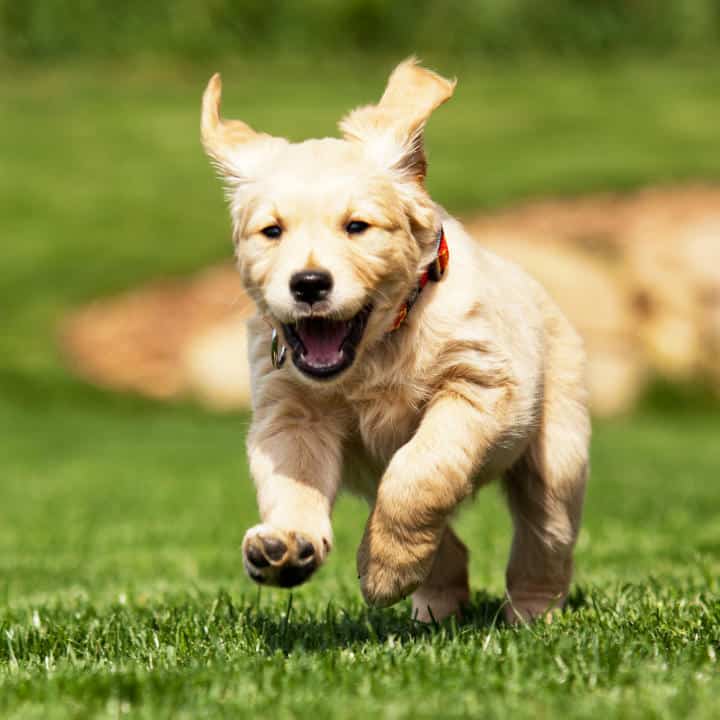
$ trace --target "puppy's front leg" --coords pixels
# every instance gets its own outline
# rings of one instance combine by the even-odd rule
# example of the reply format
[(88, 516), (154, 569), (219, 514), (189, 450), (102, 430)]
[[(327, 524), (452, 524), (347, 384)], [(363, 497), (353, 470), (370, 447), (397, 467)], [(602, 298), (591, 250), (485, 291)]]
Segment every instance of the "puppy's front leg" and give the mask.
[(340, 481), (341, 449), (341, 419), (319, 408), (310, 407), (306, 398), (293, 398), (288, 392), (283, 399), (256, 408), (248, 440), (248, 454), (251, 472), (256, 486), (258, 502), (262, 523), (248, 530), (243, 541), (244, 565), (250, 577), (258, 583), (290, 587), (303, 583), (322, 563), (330, 550), (332, 542), (330, 515)]
[(500, 405), (506, 391), (502, 389), (484, 389), (474, 392), (456, 392), (448, 389), (435, 397), (427, 409), (415, 434), (392, 458), (380, 483), (376, 503), (370, 516), (358, 554), (358, 570), (363, 594), (368, 603), (381, 607), (391, 605), (417, 588), (427, 578), (450, 514), (472, 491), (472, 479), (500, 434)]

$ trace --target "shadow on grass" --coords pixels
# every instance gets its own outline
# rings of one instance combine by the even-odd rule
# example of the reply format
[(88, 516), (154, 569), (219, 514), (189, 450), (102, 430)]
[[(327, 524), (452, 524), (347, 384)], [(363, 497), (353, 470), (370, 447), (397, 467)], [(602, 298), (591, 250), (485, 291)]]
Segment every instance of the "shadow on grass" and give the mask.
[(574, 586), (567, 599), (565, 607), (567, 611), (574, 612), (582, 609), (586, 607), (590, 604), (589, 595), (588, 591), (581, 586)]
[(466, 608), (462, 620), (451, 618), (435, 623), (424, 623), (411, 618), (409, 603), (405, 602), (394, 608), (380, 610), (356, 606), (349, 610), (328, 604), (323, 617), (303, 611), (295, 612), (291, 595), (285, 612), (279, 614), (276, 609), (248, 608), (243, 618), (245, 632), (256, 637), (257, 647), (270, 654), (280, 651), (287, 654), (296, 651), (319, 651), (369, 644), (400, 644), (421, 640), (446, 639), (475, 632), (485, 631), (503, 624), (502, 613), (504, 599), (477, 592), (470, 605)]
[[(508, 626), (502, 614), (506, 599), (478, 591), (467, 608), (461, 620), (450, 618), (438, 623), (423, 623), (411, 618), (409, 602), (405, 602), (393, 608), (381, 610), (356, 606), (350, 611), (334, 607), (332, 602), (327, 606), (324, 619), (317, 616), (308, 617), (307, 612), (295, 613), (291, 595), (285, 613), (278, 613), (276, 608), (268, 610), (255, 608), (244, 617), (245, 630), (255, 635), (264, 651), (271, 654), (280, 651), (286, 654), (296, 651), (320, 651), (366, 644), (380, 645), (422, 641), (447, 640), (462, 636), (466, 638), (475, 635), (485, 637), (488, 631)], [(569, 596), (566, 605), (567, 611), (576, 612), (587, 606), (589, 602), (587, 591), (577, 586)]]
[[(412, 618), (409, 600), (387, 609), (375, 609), (354, 603), (350, 609), (335, 606), (331, 600), (323, 611), (310, 611), (306, 609), (295, 609), (291, 593), (283, 613), (278, 607), (262, 608), (257, 605), (246, 606), (242, 616), (245, 633), (253, 637), (258, 649), (270, 655), (279, 651), (287, 654), (297, 651), (319, 651), (370, 644), (374, 645), (445, 641), (461, 637), (485, 637), (489, 631), (508, 627), (503, 615), (506, 599), (480, 591), (475, 593), (461, 620), (452, 617), (441, 622), (423, 623)], [(572, 614), (590, 605), (589, 593), (584, 588), (575, 586), (568, 598), (565, 609)]]

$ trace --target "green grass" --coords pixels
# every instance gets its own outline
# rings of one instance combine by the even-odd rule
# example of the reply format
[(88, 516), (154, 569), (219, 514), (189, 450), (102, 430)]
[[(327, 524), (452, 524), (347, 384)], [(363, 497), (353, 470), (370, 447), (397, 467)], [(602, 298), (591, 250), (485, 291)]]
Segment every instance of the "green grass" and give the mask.
[[(592, 479), (577, 557), (577, 581), (569, 612), (553, 625), (510, 630), (496, 622), (511, 528), (497, 489), (487, 489), (460, 515), (459, 531), (472, 550), (471, 579), (477, 594), (466, 623), (427, 628), (410, 622), (408, 603), (384, 612), (368, 611), (360, 601), (353, 558), (367, 510), (358, 500), (343, 498), (336, 513), (336, 549), (318, 577), (292, 594), (253, 587), (242, 575), (238, 544), (257, 516), (243, 453), (247, 416), (210, 416), (189, 405), (165, 406), (91, 390), (69, 376), (56, 352), (55, 329), (65, 310), (87, 299), (162, 274), (178, 274), (229, 255), (227, 223), (219, 190), (198, 147), (198, 95), (212, 67), (186, 70), (100, 67), (2, 73), (0, 115), (0, 231), (4, 242), (0, 292), (3, 315), (0, 357), (0, 718), (391, 717), (509, 717), (714, 718), (720, 716), (720, 624), (718, 502), (720, 413), (711, 405), (680, 410), (677, 403), (653, 402), (631, 418), (595, 426)], [(567, 193), (694, 177), (720, 178), (718, 68), (667, 63), (606, 68), (473, 66), (441, 68), (462, 78), (457, 97), (433, 119), (428, 139), (433, 193), (455, 211), (502, 204), (532, 194)], [(343, 109), (378, 96), (385, 68), (288, 68), (286, 75), (240, 65), (227, 70), (228, 111), (264, 129), (297, 137), (330, 132)]]

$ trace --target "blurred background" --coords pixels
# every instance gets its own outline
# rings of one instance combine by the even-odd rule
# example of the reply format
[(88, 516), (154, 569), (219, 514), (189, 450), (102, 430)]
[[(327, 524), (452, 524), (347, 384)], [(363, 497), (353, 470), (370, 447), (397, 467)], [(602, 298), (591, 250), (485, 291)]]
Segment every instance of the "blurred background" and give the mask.
[[(257, 515), (244, 457), (247, 393), (243, 321), (251, 310), (232, 269), (229, 224), (221, 189), (198, 145), (199, 101), (210, 74), (223, 71), (226, 115), (295, 140), (335, 133), (335, 123), (348, 108), (377, 99), (393, 66), (412, 52), (443, 75), (460, 78), (455, 98), (433, 116), (428, 129), (429, 186), (434, 198), (465, 220), (480, 242), (522, 264), (542, 281), (585, 335), (591, 359), (590, 380), (596, 423), (593, 482), (580, 549), (580, 575), (595, 582), (650, 573), (682, 574), (690, 567), (718, 570), (717, 503), (720, 355), (720, 0), (551, 0), (420, 0), (192, 1), (0, 0), (0, 236), (2, 240), (0, 366), (0, 493), (0, 582), (10, 603), (75, 594), (113, 596), (123, 587), (145, 592), (221, 582), (246, 592), (238, 554), (239, 539)], [(468, 544), (484, 548), (473, 556), (473, 582), (500, 593), (510, 525), (490, 490), (461, 521)], [(338, 551), (314, 587), (357, 594), (351, 561), (365, 514), (348, 498), (339, 506)]]

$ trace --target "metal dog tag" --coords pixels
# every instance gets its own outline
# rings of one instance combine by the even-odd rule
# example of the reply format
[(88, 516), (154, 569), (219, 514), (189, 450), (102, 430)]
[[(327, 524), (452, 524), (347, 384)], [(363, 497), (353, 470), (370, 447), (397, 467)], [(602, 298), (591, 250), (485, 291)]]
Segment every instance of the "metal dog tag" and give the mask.
[(273, 328), (272, 330), (271, 349), (271, 358), (272, 364), (275, 369), (281, 368), (285, 362), (287, 349), (285, 345), (280, 345), (277, 329)]

